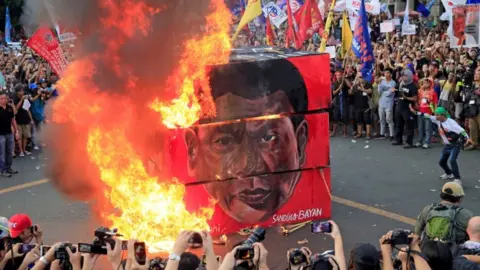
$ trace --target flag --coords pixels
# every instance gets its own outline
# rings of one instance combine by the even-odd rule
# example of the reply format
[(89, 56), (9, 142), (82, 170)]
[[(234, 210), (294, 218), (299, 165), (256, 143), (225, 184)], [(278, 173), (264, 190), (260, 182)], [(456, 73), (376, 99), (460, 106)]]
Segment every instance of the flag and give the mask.
[(266, 22), (266, 40), (266, 44), (269, 46), (274, 46), (275, 35), (273, 27), (271, 21), (269, 17), (267, 17)]
[(306, 0), (304, 4), (299, 11), (295, 16), (295, 20), (297, 21), (299, 26), (298, 36), (299, 40), (303, 43), (304, 41), (313, 37), (313, 34), (318, 32), (319, 34), (323, 33), (324, 29), (323, 20), (319, 9), (317, 5), (314, 0)]
[(343, 12), (343, 18), (342, 35), (342, 39), (341, 56), (344, 58), (350, 50), (352, 45), (352, 32), (348, 21), (347, 14), (346, 12)]
[(427, 3), (427, 5), (426, 7), (423, 3), (419, 2), (416, 10), (421, 13), (424, 17), (428, 17), (430, 14), (430, 10), (433, 5), (435, 1), (436, 0), (429, 0), (431, 1)]
[(39, 27), (35, 32), (29, 39), (26, 44), (41, 57), (47, 61), (53, 70), (56, 74), (61, 75), (66, 68), (68, 63), (64, 56), (63, 51), (58, 40), (50, 28), (46, 27)]
[(291, 45), (292, 40), (294, 43), (294, 47), (298, 49), (300, 49), (302, 45), (302, 42), (297, 38), (298, 28), (297, 23), (293, 15), (292, 8), (291, 10), (290, 0), (287, 0), (287, 14), (288, 18), (287, 23), (288, 24), (287, 28), (287, 32), (285, 38), (286, 44), (286, 48), (289, 48)]
[(480, 0), (467, 0), (466, 3), (467, 5), (480, 4)]
[(366, 81), (371, 82), (373, 73), (374, 62), (374, 58), (372, 46), (370, 39), (370, 35), (368, 29), (368, 20), (367, 13), (365, 7), (365, 0), (362, 0), (359, 12), (359, 16), (356, 22), (354, 36), (353, 34), (352, 49), (356, 56), (360, 61), (361, 67), (360, 69), (362, 76)]
[(330, 34), (330, 29), (332, 24), (333, 18), (333, 14), (336, 0), (332, 0), (331, 4), (325, 25), (324, 30), (322, 34), (322, 39), (321, 43), (320, 48), (319, 47), (320, 52), (324, 52), (326, 47), (327, 42)]
[(10, 16), (9, 12), (9, 8), (7, 5), (6, 9), (5, 20), (5, 40), (7, 43), (11, 42), (11, 32), (12, 28)]
[(236, 31), (232, 39), (235, 40), (241, 30), (250, 22), (257, 17), (262, 14), (261, 1), (259, 0), (249, 0), (247, 6), (243, 15), (239, 23)]

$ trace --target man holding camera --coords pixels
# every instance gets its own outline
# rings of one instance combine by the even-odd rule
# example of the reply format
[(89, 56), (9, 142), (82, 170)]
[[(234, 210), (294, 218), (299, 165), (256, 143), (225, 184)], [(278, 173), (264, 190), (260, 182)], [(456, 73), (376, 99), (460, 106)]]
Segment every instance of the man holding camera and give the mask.
[(15, 214), (9, 219), (9, 223), (10, 235), (14, 242), (27, 244), (31, 243), (34, 239), (37, 244), (43, 244), (43, 233), (39, 226), (32, 223), (32, 221), (28, 215), (24, 214)]
[(31, 128), (30, 124), (33, 123), (33, 120), (29, 110), (30, 107), (29, 96), (25, 94), (25, 90), (23, 84), (17, 84), (15, 88), (16, 95), (14, 99), (14, 103), (17, 113), (15, 119), (16, 119), (19, 135), (19, 152), (20, 150), (19, 156), (22, 157), (32, 154), (26, 150), (27, 141), (31, 136)]
[(446, 243), (455, 244), (460, 244), (465, 242), (468, 238), (466, 230), (468, 222), (473, 215), (472, 212), (459, 206), (463, 197), (465, 196), (464, 191), (461, 185), (455, 182), (447, 182), (443, 187), (440, 195), (441, 201), (440, 203), (433, 204), (426, 206), (418, 216), (414, 229), (414, 233), (417, 235), (422, 236), (422, 240), (425, 238), (433, 240), (437, 239)]

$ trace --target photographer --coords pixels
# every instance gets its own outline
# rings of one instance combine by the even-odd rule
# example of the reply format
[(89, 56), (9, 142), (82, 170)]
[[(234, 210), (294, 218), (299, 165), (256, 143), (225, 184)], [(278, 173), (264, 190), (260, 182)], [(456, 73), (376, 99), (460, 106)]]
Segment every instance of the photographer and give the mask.
[(413, 258), (414, 264), (416, 269), (421, 270), (427, 270), (431, 269), (421, 252), (419, 245), (419, 240), (418, 236), (410, 234), (411, 235), (401, 235), (404, 237), (408, 237), (411, 242), (407, 248), (399, 249), (396, 246), (396, 242), (397, 240), (395, 236), (399, 234), (394, 231), (390, 231), (384, 235), (380, 238), (379, 243), (380, 244), (383, 263), (382, 270), (393, 270), (394, 268), (392, 260), (392, 256), (393, 248), (399, 250), (399, 260), (402, 261), (402, 269), (406, 270), (411, 268), (407, 266), (408, 260), (409, 257)]
[(29, 216), (25, 214), (14, 214), (9, 220), (9, 224), (10, 234), (12, 238), (15, 243), (19, 243), (30, 244), (35, 238), (35, 243), (39, 244), (43, 244), (43, 233), (41, 229), (37, 224), (33, 224)]
[(471, 218), (468, 224), (467, 230), (466, 230), (469, 237), (469, 241), (467, 241), (463, 244), (459, 246), (455, 253), (455, 258), (453, 262), (453, 269), (480, 269), (480, 217), (476, 216)]
[[(189, 252), (185, 252), (191, 244), (192, 246), (191, 240), (196, 232), (190, 231), (182, 231), (179, 235), (169, 256), (169, 260), (165, 269), (167, 270), (188, 269), (196, 269), (200, 265), (201, 261), (197, 256)], [(205, 256), (206, 256), (206, 270), (214, 270), (218, 269), (218, 264), (213, 248), (213, 244), (211, 236), (209, 232), (203, 231), (198, 233), (202, 239), (202, 244)]]
[[(253, 269), (268, 270), (267, 262), (267, 258), (268, 252), (265, 248), (262, 243), (253, 243), (254, 252), (254, 256), (251, 262), (245, 261), (236, 261), (235, 255), (238, 249), (243, 246), (237, 246), (230, 252), (226, 254), (224, 259), (222, 263), (219, 268), (219, 270), (231, 270), (236, 268), (240, 264), (244, 265), (248, 265), (247, 269)], [(168, 264), (167, 267), (168, 268)]]

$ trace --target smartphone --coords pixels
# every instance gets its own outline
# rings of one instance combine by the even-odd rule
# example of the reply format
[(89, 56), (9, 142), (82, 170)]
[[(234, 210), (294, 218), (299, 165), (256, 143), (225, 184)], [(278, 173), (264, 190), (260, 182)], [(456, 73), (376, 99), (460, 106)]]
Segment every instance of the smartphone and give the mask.
[(33, 225), (30, 229), (32, 234), (36, 233), (38, 230), (38, 229), (37, 225)]
[(51, 246), (42, 245), (40, 248), (40, 256), (43, 256), (50, 250)]
[(332, 232), (332, 228), (331, 225), (328, 221), (324, 222), (320, 221), (315, 221), (311, 223), (311, 232), (314, 233), (330, 233)]
[(22, 244), (19, 249), (18, 252), (21, 254), (25, 254), (31, 251), (35, 246), (35, 245), (26, 244)]
[(143, 242), (136, 242), (134, 245), (135, 257), (136, 261), (141, 265), (145, 265), (146, 263), (147, 256), (146, 253), (145, 243)]

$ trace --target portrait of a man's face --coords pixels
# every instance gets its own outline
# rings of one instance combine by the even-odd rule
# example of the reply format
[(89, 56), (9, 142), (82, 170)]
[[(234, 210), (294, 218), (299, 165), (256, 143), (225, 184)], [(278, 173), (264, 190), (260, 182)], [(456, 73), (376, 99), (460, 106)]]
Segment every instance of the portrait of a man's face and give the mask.
[(464, 14), (455, 14), (453, 19), (454, 23), (453, 29), (454, 31), (454, 36), (457, 36), (455, 37), (460, 38), (464, 36), (465, 29), (466, 23), (466, 19)]
[[(306, 156), (305, 151), (308, 135), (308, 124), (304, 116), (266, 117), (262, 119), (248, 120), (253, 117), (290, 113), (306, 112), (308, 103), (305, 85), (299, 71), (288, 60), (278, 59), (273, 63), (249, 62), (226, 65), (212, 71), (211, 78), (212, 96), (215, 102), (217, 114), (213, 124), (201, 124), (184, 131), (188, 157), (188, 173), (198, 181), (216, 180), (204, 185), (208, 193), (229, 216), (242, 223), (256, 223), (265, 220), (286, 203), (294, 191), (295, 187), (301, 176), (301, 169), (305, 162)], [(228, 122), (224, 121), (243, 119), (242, 121)]]

